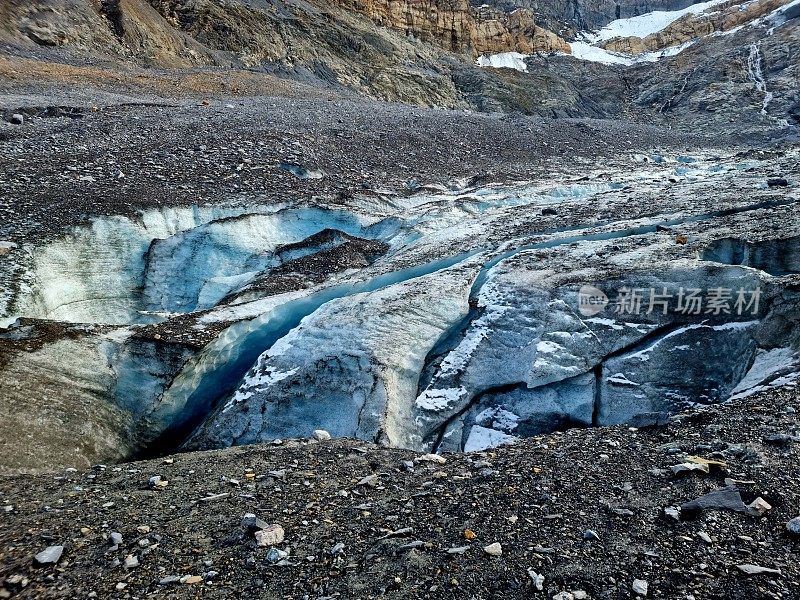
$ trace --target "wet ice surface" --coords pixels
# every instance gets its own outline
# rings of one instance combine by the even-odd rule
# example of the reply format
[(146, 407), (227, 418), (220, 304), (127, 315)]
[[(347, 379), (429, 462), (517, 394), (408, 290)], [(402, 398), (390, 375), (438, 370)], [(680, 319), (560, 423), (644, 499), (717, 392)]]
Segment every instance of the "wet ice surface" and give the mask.
[[(45, 246), (8, 253), (2, 268), (23, 270), (22, 284), (6, 302), (0, 319), (32, 318), (114, 325), (118, 332), (87, 339), (109, 361), (113, 380), (98, 383), (96, 395), (134, 415), (139, 446), (171, 444), (188, 437), (187, 447), (214, 447), (311, 434), (314, 429), (427, 451), (474, 450), (565, 427), (620, 423), (649, 424), (693, 403), (717, 402), (772, 385), (792, 385), (796, 379), (800, 299), (783, 280), (797, 273), (800, 238), (796, 184), (772, 191), (764, 183), (774, 164), (756, 157), (669, 156), (633, 155), (627, 169), (596, 170), (513, 185), (471, 185), (467, 182), (424, 188), (410, 196), (388, 194), (357, 199), (347, 209), (298, 203), (277, 207), (180, 208), (144, 213), (140, 219), (107, 218)], [(595, 285), (613, 298), (628, 288), (676, 294), (682, 289), (761, 290), (759, 310), (746, 314), (660, 312), (618, 314), (612, 306), (593, 316), (579, 314), (578, 291), (583, 284)], [(217, 331), (209, 344), (187, 345), (199, 331)], [(145, 325), (169, 332), (174, 321), (182, 326), (170, 343)], [(797, 166), (796, 153), (783, 157), (784, 173)]]

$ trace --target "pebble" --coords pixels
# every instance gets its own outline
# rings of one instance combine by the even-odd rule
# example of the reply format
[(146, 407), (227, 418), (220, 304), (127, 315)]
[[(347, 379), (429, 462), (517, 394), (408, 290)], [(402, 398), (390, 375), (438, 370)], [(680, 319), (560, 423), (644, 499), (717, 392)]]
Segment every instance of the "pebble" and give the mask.
[(458, 547), (453, 547), (449, 548), (446, 552), (449, 554), (456, 554), (460, 555), (465, 553), (470, 547), (471, 546), (462, 546)]
[(500, 543), (496, 542), (488, 545), (483, 548), (485, 553), (491, 556), (498, 556), (502, 555), (502, 547)]
[(168, 485), (168, 481), (163, 479), (161, 476), (156, 475), (149, 479), (149, 483), (150, 487), (155, 488), (163, 488)]
[(527, 574), (531, 579), (535, 588), (539, 591), (543, 591), (543, 585), (545, 580), (544, 576), (535, 572), (532, 568), (527, 568)]
[(644, 580), (638, 579), (634, 579), (632, 585), (632, 589), (634, 593), (640, 596), (646, 597), (648, 593), (648, 582)]
[(35, 562), (40, 565), (55, 564), (60, 560), (64, 550), (64, 546), (60, 545), (48, 546), (45, 550), (38, 553), (34, 558)]
[(266, 560), (271, 563), (275, 564), (288, 557), (288, 552), (286, 552), (276, 548), (271, 548), (268, 552), (266, 556)]
[(710, 536), (705, 532), (701, 531), (696, 535), (707, 544), (712, 544), (712, 540)]
[(787, 522), (786, 527), (787, 531), (796, 536), (800, 536), (800, 516), (794, 518)]
[(283, 527), (278, 524), (274, 524), (268, 526), (265, 528), (256, 532), (255, 537), (260, 547), (261, 546), (271, 546), (279, 544), (283, 542), (285, 533)]
[(746, 574), (750, 575), (765, 574), (776, 574), (780, 575), (781, 571), (778, 569), (774, 569), (757, 565), (751, 564), (741, 564), (736, 567)]
[(330, 554), (335, 556), (339, 554), (343, 553), (345, 547), (344, 543), (338, 542), (340, 543), (335, 544), (330, 550)]
[(600, 541), (600, 536), (593, 530), (589, 529), (583, 532), (583, 538), (584, 540), (595, 541)]
[(12, 114), (9, 120), (10, 123), (16, 125), (23, 125), (25, 120), (24, 115), (23, 115), (19, 113), (16, 113)]
[(168, 585), (180, 583), (180, 578), (181, 577), (172, 575), (162, 578), (159, 582), (160, 585)]
[(327, 441), (332, 439), (331, 434), (327, 431), (322, 429), (313, 431), (313, 438), (319, 441)]
[(134, 555), (128, 555), (124, 560), (124, 567), (127, 569), (132, 569), (138, 567), (140, 563), (138, 558)]
[(118, 532), (113, 532), (109, 534), (109, 540), (112, 545), (117, 546), (121, 545), (123, 542), (123, 535)]
[(421, 456), (416, 459), (418, 461), (427, 462), (431, 462), (439, 464), (445, 464), (447, 461), (443, 456), (435, 454), (430, 453)]
[(688, 462), (674, 465), (673, 464), (670, 468), (675, 475), (683, 474), (697, 471), (702, 473), (709, 474), (709, 466), (706, 464), (701, 464)]
[(357, 484), (359, 486), (367, 485), (374, 486), (378, 479), (378, 475), (372, 474), (362, 478)]
[(580, 590), (576, 590), (572, 591), (563, 591), (553, 596), (552, 600), (585, 600), (589, 597), (586, 591)]
[(200, 583), (203, 581), (203, 577), (195, 575), (191, 576), (189, 576), (184, 579), (184, 578), (181, 579), (182, 583), (187, 584), (193, 584)]
[(762, 515), (768, 511), (772, 509), (772, 506), (762, 498), (759, 495), (753, 502), (748, 505), (748, 508), (751, 509), (751, 513), (757, 515)]
[(241, 525), (243, 528), (253, 532), (264, 529), (270, 525), (268, 523), (258, 518), (255, 514), (251, 513), (246, 513), (243, 517), (241, 521)]

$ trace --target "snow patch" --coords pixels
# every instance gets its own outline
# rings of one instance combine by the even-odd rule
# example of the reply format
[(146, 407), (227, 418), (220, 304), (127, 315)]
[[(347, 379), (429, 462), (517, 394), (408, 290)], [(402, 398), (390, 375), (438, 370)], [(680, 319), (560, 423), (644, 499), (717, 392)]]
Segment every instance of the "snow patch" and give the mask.
[(656, 11), (633, 17), (615, 20), (596, 32), (585, 34), (585, 39), (591, 43), (595, 43), (621, 37), (637, 37), (642, 38), (663, 30), (675, 21), (688, 14), (698, 15), (715, 6), (723, 3), (728, 0), (712, 0), (699, 3), (680, 10), (670, 11)]
[(640, 384), (639, 384), (628, 379), (624, 373), (619, 372), (606, 378), (606, 382), (614, 384), (640, 387)]
[(527, 72), (527, 66), (525, 62), (527, 55), (516, 52), (507, 52), (481, 56), (476, 60), (476, 65), (480, 67), (501, 68), (507, 68), (517, 70), (523, 72)]
[(483, 427), (475, 424), (471, 429), (467, 440), (464, 446), (464, 452), (480, 451), (506, 444), (512, 444), (520, 439), (516, 437), (493, 429)]
[(416, 406), (421, 409), (433, 411), (442, 411), (454, 405), (466, 394), (466, 390), (463, 386), (458, 388), (428, 389), (422, 392), (415, 401)]

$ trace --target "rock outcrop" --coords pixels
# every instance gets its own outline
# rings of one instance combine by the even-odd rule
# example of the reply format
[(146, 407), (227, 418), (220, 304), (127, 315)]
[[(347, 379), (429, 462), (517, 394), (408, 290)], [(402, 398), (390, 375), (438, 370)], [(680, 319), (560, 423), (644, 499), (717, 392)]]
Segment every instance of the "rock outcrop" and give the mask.
[(536, 25), (533, 10), (519, 8), (510, 13), (486, 6), (472, 8), (467, 0), (431, 1), (404, 0), (400, 2), (385, 0), (337, 0), (338, 4), (350, 10), (364, 14), (380, 25), (403, 31), (407, 34), (434, 43), (454, 52), (471, 51), (473, 55), (514, 51), (527, 54), (554, 51), (569, 52), (569, 45), (555, 34)]
[(611, 39), (602, 46), (608, 50), (630, 54), (637, 54), (672, 47), (715, 33), (727, 32), (771, 13), (789, 3), (790, 0), (757, 0), (747, 3), (732, 0), (720, 5), (714, 6), (699, 14), (688, 14), (678, 19), (659, 32), (651, 34), (643, 38), (634, 36)]
[(470, 0), (474, 6), (489, 5), (497, 9), (509, 12), (519, 8), (525, 8), (533, 10), (540, 25), (552, 31), (564, 31), (564, 35), (569, 36), (577, 31), (597, 29), (616, 19), (632, 17), (655, 11), (669, 11), (682, 9), (696, 3), (696, 0), (550, 0), (543, 2), (536, 0)]

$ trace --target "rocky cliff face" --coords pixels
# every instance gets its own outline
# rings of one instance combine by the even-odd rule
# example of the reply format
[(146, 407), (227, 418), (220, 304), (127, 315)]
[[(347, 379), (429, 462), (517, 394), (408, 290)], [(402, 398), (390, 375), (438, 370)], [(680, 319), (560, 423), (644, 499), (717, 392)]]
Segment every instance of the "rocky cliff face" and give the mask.
[(338, 4), (352, 11), (364, 14), (380, 25), (403, 31), (408, 35), (421, 38), (455, 52), (471, 51), (473, 55), (513, 51), (524, 53), (559, 51), (569, 52), (569, 45), (553, 33), (536, 25), (533, 10), (519, 9), (510, 13), (486, 6), (473, 8), (467, 0), (403, 0), (399, 2), (388, 0), (337, 0)]
[(699, 14), (689, 14), (677, 20), (661, 31), (642, 38), (635, 36), (611, 39), (602, 46), (609, 50), (632, 54), (658, 50), (682, 44), (710, 34), (730, 31), (742, 25), (769, 14), (790, 2), (790, 0), (757, 0), (743, 4), (737, 0), (732, 0)]
[(583, 30), (594, 30), (616, 19), (636, 16), (658, 10), (678, 10), (696, 3), (696, 0), (550, 0), (546, 1), (534, 0), (470, 0), (474, 6), (489, 5), (497, 9), (509, 12), (517, 8), (524, 8), (533, 10), (540, 25), (552, 31), (568, 33)]

